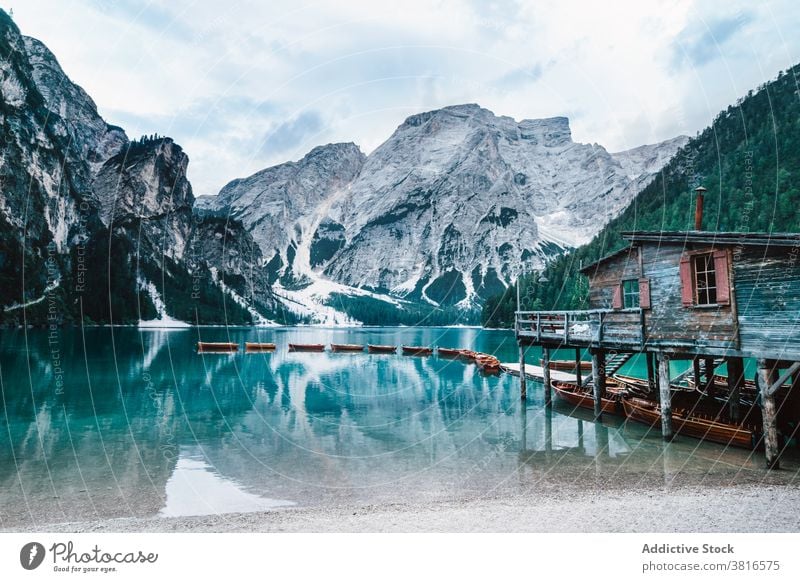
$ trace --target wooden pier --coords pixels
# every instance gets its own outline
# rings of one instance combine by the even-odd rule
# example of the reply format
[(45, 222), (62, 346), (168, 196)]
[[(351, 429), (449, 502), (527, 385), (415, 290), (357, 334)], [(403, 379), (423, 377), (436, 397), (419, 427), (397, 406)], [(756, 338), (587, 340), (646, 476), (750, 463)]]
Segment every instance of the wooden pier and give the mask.
[[(764, 446), (767, 468), (779, 468), (781, 451), (796, 437), (800, 420), (800, 233), (719, 233), (700, 231), (701, 210), (695, 230), (683, 232), (623, 232), (629, 246), (581, 270), (589, 280), (589, 309), (580, 311), (517, 311), (515, 331), (520, 350), (520, 366), (524, 365), (525, 346), (538, 345), (543, 349), (543, 361), (547, 363), (551, 349), (574, 348), (591, 352), (595, 417), (601, 416), (600, 403), (605, 391), (605, 378), (635, 353), (645, 355), (652, 400), (659, 404), (663, 439), (674, 439), (671, 384), (677, 379), (670, 377), (670, 360), (690, 360), (693, 384), (709, 399), (725, 399), (725, 421), (734, 424), (740, 420), (743, 393), (750, 379), (755, 381), (752, 397), (761, 405), (763, 431), (759, 444)], [(550, 383), (557, 372), (539, 368), (533, 373), (545, 381), (545, 399), (549, 403)], [(757, 373), (753, 379), (744, 378), (744, 359), (757, 360)], [(716, 371), (724, 362), (728, 372), (721, 390)]]

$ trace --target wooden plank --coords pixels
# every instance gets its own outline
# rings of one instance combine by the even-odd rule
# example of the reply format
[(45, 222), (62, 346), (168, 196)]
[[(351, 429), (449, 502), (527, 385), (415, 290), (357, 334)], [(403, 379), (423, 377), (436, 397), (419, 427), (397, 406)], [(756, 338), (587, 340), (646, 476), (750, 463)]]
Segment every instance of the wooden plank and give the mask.
[(550, 406), (552, 402), (552, 386), (551, 381), (550, 358), (550, 352), (549, 348), (545, 347), (542, 350), (542, 364), (543, 378), (545, 402), (546, 406)]
[(662, 437), (666, 440), (672, 440), (674, 434), (672, 426), (671, 387), (670, 382), (669, 355), (660, 352), (657, 357), (658, 365), (659, 391), (662, 428)]
[(594, 394), (594, 414), (596, 419), (602, 418), (602, 399), (605, 393), (605, 355), (603, 350), (594, 350), (592, 354), (593, 396)]
[(769, 393), (769, 387), (773, 385), (776, 379), (775, 369), (772, 361), (759, 358), (757, 363), (758, 369), (757, 376), (761, 398), (766, 466), (770, 469), (779, 469), (779, 450), (777, 426), (777, 410), (774, 396)]
[(789, 380), (792, 375), (800, 369), (800, 362), (795, 362), (767, 389), (768, 395), (772, 396), (785, 382)]

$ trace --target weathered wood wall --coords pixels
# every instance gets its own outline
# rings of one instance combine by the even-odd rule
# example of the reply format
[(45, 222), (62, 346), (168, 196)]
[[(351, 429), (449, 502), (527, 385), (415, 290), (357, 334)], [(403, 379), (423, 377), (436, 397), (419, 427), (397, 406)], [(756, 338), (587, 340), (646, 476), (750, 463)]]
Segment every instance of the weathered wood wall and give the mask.
[[(682, 246), (673, 245), (660, 247), (654, 244), (646, 244), (642, 249), (644, 276), (650, 279), (651, 309), (645, 311), (645, 327), (649, 345), (680, 346), (723, 349), (737, 348), (738, 342), (735, 321), (735, 305), (712, 307), (695, 306), (687, 307), (682, 304), (679, 266), (684, 250)], [(705, 250), (702, 246), (685, 248), (685, 250)]]
[(613, 295), (622, 280), (631, 279), (638, 279), (640, 275), (640, 267), (638, 255), (638, 248), (633, 248), (629, 251), (613, 257), (598, 266), (593, 272), (587, 273), (590, 284), (589, 304), (592, 309), (608, 309), (612, 308)]
[(738, 311), (740, 341), (742, 350), (759, 357), (800, 361), (800, 248), (768, 248), (750, 247), (741, 249), (733, 248), (734, 293)]

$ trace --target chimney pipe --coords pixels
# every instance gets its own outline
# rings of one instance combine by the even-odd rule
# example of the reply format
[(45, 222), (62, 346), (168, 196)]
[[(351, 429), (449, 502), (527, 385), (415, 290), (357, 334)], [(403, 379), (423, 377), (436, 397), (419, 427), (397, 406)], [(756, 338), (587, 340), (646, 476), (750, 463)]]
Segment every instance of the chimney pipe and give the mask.
[(704, 200), (704, 195), (707, 189), (701, 186), (695, 189), (696, 196), (695, 219), (695, 231), (702, 231), (703, 208)]

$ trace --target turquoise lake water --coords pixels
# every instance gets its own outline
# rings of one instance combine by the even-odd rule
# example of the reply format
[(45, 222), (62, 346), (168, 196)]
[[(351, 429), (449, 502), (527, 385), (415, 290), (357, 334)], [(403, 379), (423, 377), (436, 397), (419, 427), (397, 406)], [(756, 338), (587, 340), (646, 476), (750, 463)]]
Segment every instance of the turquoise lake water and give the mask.
[[(140, 330), (132, 328), (61, 329), (52, 339), (45, 330), (0, 331), (0, 378), (3, 387), (0, 425), (0, 528), (112, 517), (197, 515), (329, 504), (399, 503), (509, 493), (527, 494), (590, 482), (611, 488), (649, 482), (764, 480), (762, 454), (681, 438), (666, 446), (657, 431), (612, 417), (594, 424), (589, 413), (559, 404), (545, 410), (541, 384), (531, 383), (528, 402), (520, 403), (518, 379), (508, 375), (486, 376), (461, 360), (396, 355), (288, 353), (287, 343), (371, 343), (465, 347), (497, 355), (503, 361), (517, 361), (517, 349), (512, 332), (463, 328), (393, 328), (325, 329), (304, 327), (265, 329), (196, 328), (181, 330)], [(275, 341), (279, 346), (273, 354), (196, 354), (196, 341)], [(634, 361), (626, 371), (641, 374), (644, 366)], [(538, 364), (539, 352), (531, 350), (527, 361)], [(575, 357), (572, 351), (554, 357)]]

